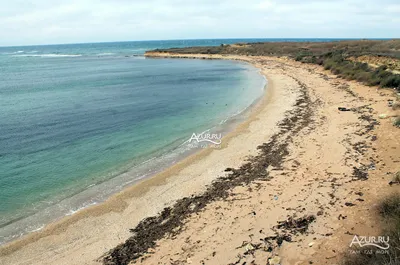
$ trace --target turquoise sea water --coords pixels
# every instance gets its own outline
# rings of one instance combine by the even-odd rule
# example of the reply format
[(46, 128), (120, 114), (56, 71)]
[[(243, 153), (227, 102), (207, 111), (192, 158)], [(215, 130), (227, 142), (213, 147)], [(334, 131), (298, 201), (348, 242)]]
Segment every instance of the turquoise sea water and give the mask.
[(200, 133), (208, 129), (212, 132), (224, 132), (240, 120), (240, 114), (262, 95), (265, 81), (256, 68), (241, 62), (171, 59), (147, 59), (142, 56), (145, 50), (160, 48), (211, 45), (261, 40), (224, 40), (157, 41), (13, 47), (0, 47), (0, 243), (9, 241), (25, 233), (39, 229), (48, 222), (87, 206), (99, 202), (133, 182), (151, 175), (195, 151), (186, 143), (193, 133)]

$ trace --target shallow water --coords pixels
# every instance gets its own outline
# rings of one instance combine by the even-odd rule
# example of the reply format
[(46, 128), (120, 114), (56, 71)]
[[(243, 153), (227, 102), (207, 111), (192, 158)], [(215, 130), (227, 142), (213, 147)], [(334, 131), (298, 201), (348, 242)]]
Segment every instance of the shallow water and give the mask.
[[(134, 56), (127, 56), (129, 48), (123, 42), (118, 50), (118, 44), (94, 44), (28, 47), (20, 48), (0, 48), (0, 173), (0, 242), (6, 242), (25, 233), (39, 229), (46, 223), (67, 214), (71, 214), (79, 209), (103, 200), (129, 184), (152, 174), (194, 152), (188, 140), (194, 132), (198, 134), (208, 129), (214, 132), (225, 132), (234, 118), (262, 95), (265, 81), (255, 68), (247, 64), (238, 62), (171, 59), (146, 59), (138, 53)], [(144, 47), (131, 51), (130, 55), (149, 48)]]

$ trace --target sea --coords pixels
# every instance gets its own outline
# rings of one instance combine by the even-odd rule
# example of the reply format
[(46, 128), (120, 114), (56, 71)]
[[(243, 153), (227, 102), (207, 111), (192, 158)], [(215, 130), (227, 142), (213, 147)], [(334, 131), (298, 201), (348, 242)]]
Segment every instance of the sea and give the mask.
[(7, 47), (0, 47), (0, 245), (30, 232), (40, 230), (47, 224), (92, 205), (99, 203), (126, 187), (155, 174), (203, 148), (217, 148), (218, 146), (203, 145), (192, 139), (192, 135), (225, 135), (244, 119), (250, 108), (258, 101), (265, 91), (266, 80), (255, 67), (243, 62), (219, 60), (169, 59), (152, 59), (143, 57), (144, 51), (161, 48), (196, 46), (211, 46), (241, 42), (280, 41), (328, 41), (323, 39), (217, 39), (213, 40), (183, 40), (100, 43)]

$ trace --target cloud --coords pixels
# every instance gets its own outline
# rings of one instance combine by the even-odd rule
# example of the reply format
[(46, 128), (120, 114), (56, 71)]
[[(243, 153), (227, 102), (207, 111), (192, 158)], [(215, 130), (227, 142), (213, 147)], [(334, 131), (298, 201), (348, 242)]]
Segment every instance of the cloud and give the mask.
[(251, 37), (279, 38), (292, 37), (343, 37), (347, 38), (374, 37), (383, 37), (392, 38), (399, 37), (399, 29), (400, 6), (397, 0), (339, 0), (335, 1), (321, 0), (263, 0), (259, 1), (249, 0), (146, 0), (43, 0), (29, 1), (15, 0), (3, 3), (0, 12), (0, 45), (17, 45), (59, 43), (164, 39)]

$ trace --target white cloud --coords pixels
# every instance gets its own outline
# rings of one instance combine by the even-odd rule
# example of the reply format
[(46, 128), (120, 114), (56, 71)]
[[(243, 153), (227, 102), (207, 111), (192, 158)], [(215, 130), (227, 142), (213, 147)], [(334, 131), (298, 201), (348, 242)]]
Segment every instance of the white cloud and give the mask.
[(160, 39), (253, 37), (273, 38), (278, 37), (399, 37), (399, 21), (400, 7), (397, 0), (339, 0), (335, 1), (321, 0), (262, 0), (258, 1), (250, 0), (136, 0), (54, 0), (10, 1), (0, 0), (1, 9), (0, 14), (0, 45), (16, 45), (85, 42)]

